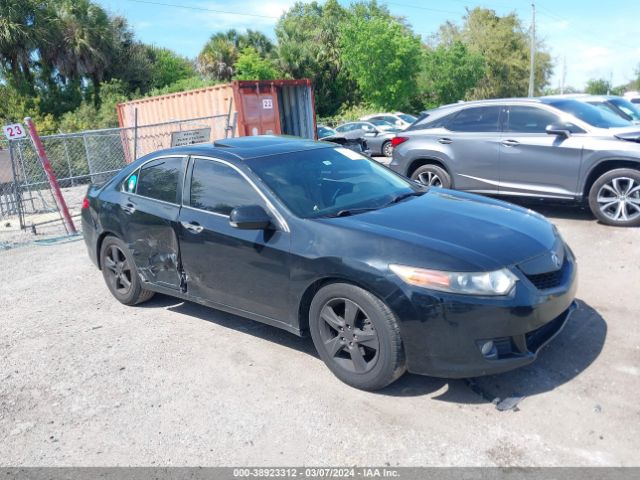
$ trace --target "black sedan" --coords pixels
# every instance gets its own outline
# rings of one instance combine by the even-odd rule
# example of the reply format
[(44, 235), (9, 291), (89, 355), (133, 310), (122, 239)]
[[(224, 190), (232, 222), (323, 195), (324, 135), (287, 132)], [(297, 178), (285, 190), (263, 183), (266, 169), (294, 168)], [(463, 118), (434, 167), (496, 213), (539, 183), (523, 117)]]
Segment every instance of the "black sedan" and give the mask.
[(576, 266), (573, 254), (551, 223), (536, 213), (502, 202), (465, 193), (421, 186), (350, 150), (322, 142), (269, 136), (240, 138), (161, 151), (136, 160), (103, 186), (91, 186), (83, 205), (82, 218), (87, 249), (116, 299), (127, 305), (139, 304), (158, 292), (202, 304), (285, 329), (297, 335), (310, 334), (322, 360), (342, 381), (361, 389), (380, 389), (406, 372), (445, 377), (469, 377), (501, 372), (532, 363), (543, 346), (562, 329), (574, 308)]

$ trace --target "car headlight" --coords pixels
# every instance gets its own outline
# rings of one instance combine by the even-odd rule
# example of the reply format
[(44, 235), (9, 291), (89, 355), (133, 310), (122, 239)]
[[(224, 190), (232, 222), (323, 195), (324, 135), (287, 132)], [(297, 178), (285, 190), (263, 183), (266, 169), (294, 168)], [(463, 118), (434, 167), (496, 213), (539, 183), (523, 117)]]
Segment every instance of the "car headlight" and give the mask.
[(440, 291), (461, 294), (495, 296), (507, 295), (513, 288), (518, 279), (511, 271), (505, 268), (489, 272), (454, 272), (431, 270), (407, 266), (391, 264), (389, 268), (405, 282), (412, 285)]

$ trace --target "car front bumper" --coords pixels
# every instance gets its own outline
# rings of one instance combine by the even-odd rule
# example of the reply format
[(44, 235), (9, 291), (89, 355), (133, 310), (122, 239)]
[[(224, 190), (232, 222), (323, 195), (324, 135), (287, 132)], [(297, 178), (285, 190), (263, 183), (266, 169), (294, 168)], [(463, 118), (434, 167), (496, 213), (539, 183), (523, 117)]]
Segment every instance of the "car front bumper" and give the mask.
[(447, 378), (466, 378), (505, 372), (534, 362), (540, 350), (556, 336), (566, 324), (576, 308), (575, 295), (577, 284), (577, 267), (572, 258), (565, 271), (562, 284), (552, 289), (539, 290), (525, 280), (520, 281), (510, 296), (503, 298), (478, 297), (459, 295), (438, 294), (424, 289), (403, 287), (403, 293), (395, 297), (392, 307), (401, 319), (400, 327), (407, 360), (408, 370), (412, 373)]

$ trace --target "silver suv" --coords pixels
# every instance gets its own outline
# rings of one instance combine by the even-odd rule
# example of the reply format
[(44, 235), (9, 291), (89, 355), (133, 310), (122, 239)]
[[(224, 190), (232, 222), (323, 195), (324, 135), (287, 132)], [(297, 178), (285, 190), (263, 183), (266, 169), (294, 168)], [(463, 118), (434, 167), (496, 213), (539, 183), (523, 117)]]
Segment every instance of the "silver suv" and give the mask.
[(640, 128), (611, 113), (572, 99), (560, 98), (540, 98), (536, 99), (511, 99), (468, 102), (445, 106), (431, 111), (393, 139), (393, 157), (389, 167), (400, 173), (428, 185), (486, 194), (562, 199), (580, 202), (587, 200), (594, 215), (605, 224), (620, 226), (640, 226)]

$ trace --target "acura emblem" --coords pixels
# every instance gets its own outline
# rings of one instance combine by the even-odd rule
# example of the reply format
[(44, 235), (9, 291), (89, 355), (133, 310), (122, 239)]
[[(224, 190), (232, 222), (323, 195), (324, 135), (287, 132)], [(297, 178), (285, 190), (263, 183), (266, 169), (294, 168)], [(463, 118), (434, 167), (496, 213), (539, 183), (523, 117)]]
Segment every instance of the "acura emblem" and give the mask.
[(551, 255), (551, 260), (554, 264), (555, 266), (559, 268), (561, 266), (561, 262), (558, 256), (555, 252), (552, 252)]

